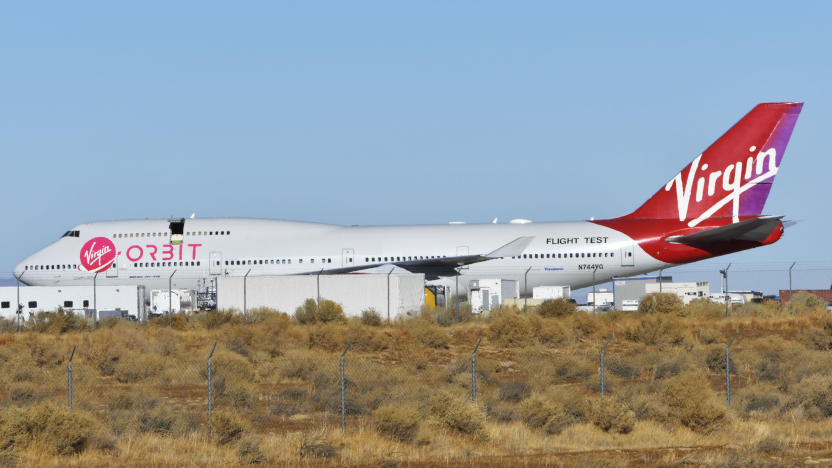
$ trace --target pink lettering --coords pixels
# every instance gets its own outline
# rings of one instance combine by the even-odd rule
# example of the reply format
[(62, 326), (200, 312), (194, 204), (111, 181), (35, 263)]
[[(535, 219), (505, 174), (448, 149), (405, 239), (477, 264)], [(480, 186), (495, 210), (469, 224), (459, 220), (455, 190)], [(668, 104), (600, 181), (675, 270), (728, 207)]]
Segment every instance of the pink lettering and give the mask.
[(189, 247), (192, 247), (192, 260), (195, 260), (196, 258), (196, 253), (197, 247), (199, 247), (203, 245), (201, 244), (188, 244)]
[(155, 261), (157, 260), (156, 255), (158, 248), (154, 245), (146, 245), (149, 251), (152, 249), (152, 252), (149, 252), (149, 254), (153, 261)]
[(172, 260), (174, 256), (173, 251), (173, 245), (169, 244), (165, 244), (161, 247), (163, 247), (163, 255), (162, 259), (163, 261), (167, 261)]
[[(127, 257), (131, 262), (135, 262), (139, 260), (143, 255), (143, 249), (138, 245), (132, 245), (127, 249), (126, 253)], [(134, 257), (131, 255), (131, 251), (135, 249), (139, 250), (138, 251), (138, 255)]]

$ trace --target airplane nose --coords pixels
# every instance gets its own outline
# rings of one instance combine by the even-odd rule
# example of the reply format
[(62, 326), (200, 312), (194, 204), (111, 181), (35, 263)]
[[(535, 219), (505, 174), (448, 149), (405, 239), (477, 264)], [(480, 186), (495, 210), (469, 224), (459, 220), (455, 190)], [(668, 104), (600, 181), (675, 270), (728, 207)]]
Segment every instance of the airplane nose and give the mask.
[(13, 270), (13, 274), (15, 278), (20, 278), (22, 274), (23, 275), (25, 270), (24, 267), (25, 261), (16, 265)]

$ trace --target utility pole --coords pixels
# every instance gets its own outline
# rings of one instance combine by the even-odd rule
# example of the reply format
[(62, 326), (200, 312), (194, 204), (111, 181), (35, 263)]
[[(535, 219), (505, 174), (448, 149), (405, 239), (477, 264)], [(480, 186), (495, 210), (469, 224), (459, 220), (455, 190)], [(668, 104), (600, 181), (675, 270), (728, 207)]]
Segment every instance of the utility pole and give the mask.
[(94, 329), (97, 329), (98, 318), (97, 299), (97, 277), (99, 272), (94, 273), (93, 284), (94, 296), (93, 300), (94, 324)]
[(251, 271), (251, 269), (250, 268), (244, 276), (243, 287), (243, 307), (244, 319), (244, 323), (247, 323), (247, 278)]
[(728, 292), (728, 271), (732, 263), (729, 263), (727, 267), (723, 270), (718, 270), (723, 277), (724, 281), (725, 305), (725, 316), (728, 317), (729, 315), (730, 296)]
[(527, 286), (528, 284), (528, 274), (532, 267), (530, 265), (526, 271), (525, 270), (524, 277), (524, 314), (528, 314), (527, 313), (528, 288)]
[(792, 301), (793, 297), (792, 282), (792, 271), (794, 267), (796, 264), (796, 262), (793, 262), (789, 268), (788, 270), (789, 278), (789, 312), (791, 315), (792, 311)]
[(390, 277), (394, 270), (394, 268), (391, 268), (387, 275), (387, 318), (388, 326), (390, 323), (391, 313), (390, 291)]
[[(172, 329), (172, 312), (173, 314), (172, 307), (172, 279), (174, 275), (175, 275), (177, 270), (175, 269), (171, 274), (169, 277), (169, 307), (168, 311), (169, 317), (169, 325)], [(180, 308), (181, 306), (181, 299), (180, 301)]]
[(595, 284), (596, 278), (597, 266), (593, 268), (592, 274), (593, 278), (592, 277), (592, 281), (593, 306), (593, 315), (596, 316), (597, 314), (597, 298)]
[(20, 275), (16, 277), (17, 283), (17, 307), (16, 311), (17, 317), (17, 331), (19, 331), (21, 323), (22, 315), (22, 305), (20, 301), (20, 280), (25, 273), (25, 271), (20, 274)]

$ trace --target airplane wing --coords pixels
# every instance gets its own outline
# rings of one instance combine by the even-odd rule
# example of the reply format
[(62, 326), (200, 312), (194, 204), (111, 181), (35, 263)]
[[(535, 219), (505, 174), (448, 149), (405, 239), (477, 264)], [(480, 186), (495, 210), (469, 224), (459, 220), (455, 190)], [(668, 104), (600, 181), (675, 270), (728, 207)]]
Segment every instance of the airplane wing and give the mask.
[(535, 237), (529, 236), (519, 237), (489, 253), (415, 260), (411, 260), (371, 264), (306, 272), (307, 275), (322, 274), (326, 275), (352, 273), (387, 273), (393, 270), (405, 270), (411, 273), (423, 273), (427, 279), (432, 280), (442, 276), (454, 276), (458, 274), (456, 268), (467, 265), (494, 259), (521, 255)]
[(688, 235), (672, 236), (666, 238), (666, 242), (689, 245), (697, 245), (735, 241), (754, 241), (761, 242), (767, 238), (771, 233), (781, 222), (782, 216), (765, 216), (739, 222), (723, 226), (705, 230)]

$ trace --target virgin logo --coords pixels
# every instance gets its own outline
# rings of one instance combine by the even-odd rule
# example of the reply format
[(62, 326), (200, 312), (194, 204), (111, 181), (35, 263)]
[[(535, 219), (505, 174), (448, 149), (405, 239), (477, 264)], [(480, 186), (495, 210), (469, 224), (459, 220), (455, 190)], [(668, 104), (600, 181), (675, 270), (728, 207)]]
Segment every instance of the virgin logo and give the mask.
[(116, 256), (115, 244), (107, 238), (103, 237), (96, 237), (85, 243), (81, 250), (80, 255), (81, 269), (86, 271), (101, 272), (110, 267), (115, 260)]
[[(670, 191), (675, 187), (678, 211), (680, 221), (686, 221), (691, 205), (708, 204), (707, 209), (693, 211), (701, 214), (689, 222), (688, 226), (693, 227), (712, 216), (724, 206), (731, 204), (733, 222), (739, 221), (740, 195), (760, 183), (776, 175), (778, 170), (776, 163), (776, 150), (773, 148), (753, 154), (758, 148), (751, 145), (746, 161), (737, 161), (715, 171), (707, 163), (700, 165), (701, 154), (691, 163), (686, 182), (680, 172), (666, 185), (665, 190)], [(696, 189), (694, 198), (694, 184)]]

